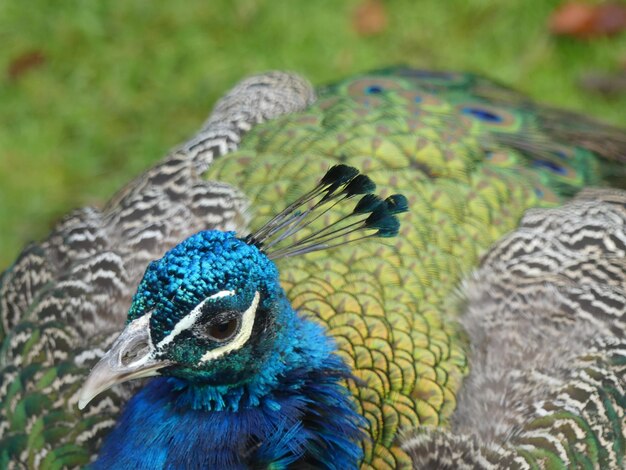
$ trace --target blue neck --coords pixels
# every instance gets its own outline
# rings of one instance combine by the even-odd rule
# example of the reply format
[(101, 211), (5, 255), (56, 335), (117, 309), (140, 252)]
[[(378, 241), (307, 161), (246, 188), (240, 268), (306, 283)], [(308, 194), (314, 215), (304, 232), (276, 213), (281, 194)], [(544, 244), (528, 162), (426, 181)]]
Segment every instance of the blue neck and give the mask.
[(288, 307), (289, 312), (275, 350), (256, 376), (247, 383), (234, 387), (222, 386), (194, 385), (173, 377), (153, 379), (129, 401), (116, 426), (106, 439), (94, 468), (217, 468), (221, 469), (264, 468), (281, 469), (293, 464), (296, 468), (309, 464), (314, 468), (345, 469), (356, 468), (362, 456), (360, 444), (364, 419), (355, 412), (349, 393), (342, 382), (350, 376), (350, 370), (334, 352), (334, 345), (319, 326), (298, 316)]

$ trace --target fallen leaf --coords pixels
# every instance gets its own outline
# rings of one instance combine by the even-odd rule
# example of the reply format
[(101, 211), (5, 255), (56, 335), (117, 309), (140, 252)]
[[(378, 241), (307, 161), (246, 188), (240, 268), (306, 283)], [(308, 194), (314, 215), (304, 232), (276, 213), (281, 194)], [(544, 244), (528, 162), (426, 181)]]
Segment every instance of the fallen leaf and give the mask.
[(619, 3), (606, 3), (594, 5), (581, 2), (573, 1), (564, 4), (557, 8), (550, 17), (550, 29), (553, 34), (560, 35), (571, 36), (579, 38), (589, 38), (610, 35), (620, 32), (626, 28), (626, 5)]
[(352, 20), (353, 25), (358, 34), (365, 36), (369, 36), (379, 34), (385, 31), (388, 23), (386, 10), (382, 0), (365, 0), (358, 6), (354, 12)]
[(32, 50), (21, 54), (14, 58), (9, 64), (7, 68), (7, 75), (10, 80), (17, 80), (26, 73), (43, 65), (46, 60), (45, 56), (41, 50)]

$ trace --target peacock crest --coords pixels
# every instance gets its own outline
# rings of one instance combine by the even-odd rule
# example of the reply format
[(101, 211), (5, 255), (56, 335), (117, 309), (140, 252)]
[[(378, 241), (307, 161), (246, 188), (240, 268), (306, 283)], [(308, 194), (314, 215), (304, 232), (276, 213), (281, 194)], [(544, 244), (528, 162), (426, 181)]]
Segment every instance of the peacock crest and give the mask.
[[(263, 251), (270, 259), (277, 259), (335, 247), (366, 238), (381, 237), (393, 237), (398, 235), (400, 224), (396, 214), (408, 211), (408, 202), (405, 196), (397, 193), (384, 199), (374, 194), (377, 185), (367, 176), (359, 173), (356, 168), (340, 164), (330, 168), (315, 188), (298, 199), (256, 231), (246, 237), (246, 242), (253, 244)], [(312, 224), (326, 213), (359, 196), (359, 200), (351, 211), (331, 222), (323, 228), (300, 238), (296, 235)], [(357, 239), (354, 234), (361, 234)]]

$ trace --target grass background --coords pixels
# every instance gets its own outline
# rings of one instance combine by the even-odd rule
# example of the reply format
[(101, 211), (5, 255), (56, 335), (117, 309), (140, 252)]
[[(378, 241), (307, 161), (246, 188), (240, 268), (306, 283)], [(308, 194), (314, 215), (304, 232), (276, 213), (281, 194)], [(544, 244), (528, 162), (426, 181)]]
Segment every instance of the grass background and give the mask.
[[(576, 81), (587, 70), (615, 70), (626, 57), (626, 35), (589, 41), (551, 37), (546, 23), (559, 0), (385, 0), (388, 25), (383, 33), (365, 38), (354, 29), (352, 14), (362, 0), (189, 0), (182, 2), (135, 0), (82, 1), (4, 0), (0, 3), (0, 220), (0, 269), (6, 267), (29, 240), (42, 238), (58, 218), (77, 206), (101, 203), (119, 187), (195, 131), (208, 113), (214, 100), (244, 75), (269, 69), (288, 69), (300, 72), (318, 84), (371, 68), (399, 63), (444, 69), (463, 69), (486, 74), (518, 88), (539, 100), (594, 115), (614, 123), (626, 125), (626, 97), (606, 99), (581, 90)], [(12, 74), (16, 63), (28, 56), (40, 56), (40, 65)]]

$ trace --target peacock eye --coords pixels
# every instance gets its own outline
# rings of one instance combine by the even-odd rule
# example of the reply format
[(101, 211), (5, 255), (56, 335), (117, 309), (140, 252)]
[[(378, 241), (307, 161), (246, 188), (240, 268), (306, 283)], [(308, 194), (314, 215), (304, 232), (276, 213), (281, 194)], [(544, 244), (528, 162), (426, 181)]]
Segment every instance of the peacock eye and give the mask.
[(208, 326), (206, 330), (206, 335), (212, 340), (219, 342), (224, 342), (230, 340), (238, 331), (240, 327), (241, 321), (240, 317), (234, 317), (219, 323), (213, 324)]

